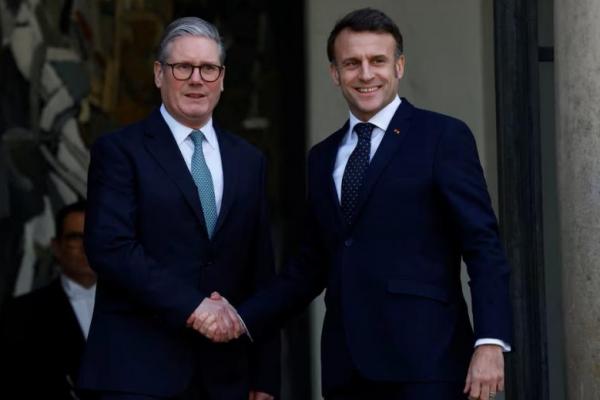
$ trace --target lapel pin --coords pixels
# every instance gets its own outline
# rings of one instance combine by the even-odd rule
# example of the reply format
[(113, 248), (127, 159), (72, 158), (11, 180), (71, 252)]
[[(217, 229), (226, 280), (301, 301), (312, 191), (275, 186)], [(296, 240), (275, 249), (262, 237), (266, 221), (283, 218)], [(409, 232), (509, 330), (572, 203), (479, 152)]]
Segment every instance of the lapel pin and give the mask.
[(400, 129), (396, 128), (393, 130), (396, 135), (399, 135), (400, 133)]

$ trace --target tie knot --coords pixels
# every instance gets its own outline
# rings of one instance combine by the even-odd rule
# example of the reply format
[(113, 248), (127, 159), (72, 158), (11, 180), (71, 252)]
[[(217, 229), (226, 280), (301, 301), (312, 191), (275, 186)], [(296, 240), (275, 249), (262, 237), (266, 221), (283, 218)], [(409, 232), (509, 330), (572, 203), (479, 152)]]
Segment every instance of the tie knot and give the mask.
[(354, 126), (354, 130), (357, 134), (360, 140), (361, 139), (366, 139), (370, 140), (371, 134), (375, 126), (373, 124), (369, 123), (359, 123)]
[(203, 133), (199, 130), (192, 130), (190, 134), (190, 136), (195, 146), (197, 146), (201, 145), (203, 140), (205, 137)]

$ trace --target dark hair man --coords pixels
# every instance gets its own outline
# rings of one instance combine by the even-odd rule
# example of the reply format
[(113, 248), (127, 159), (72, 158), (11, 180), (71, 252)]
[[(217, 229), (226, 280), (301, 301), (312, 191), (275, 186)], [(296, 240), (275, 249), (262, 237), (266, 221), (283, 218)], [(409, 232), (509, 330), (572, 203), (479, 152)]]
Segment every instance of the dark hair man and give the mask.
[(85, 214), (85, 202), (78, 202), (60, 209), (56, 216), (56, 234), (50, 245), (59, 271), (59, 277), (47, 286), (17, 298), (8, 305), (2, 328), (1, 346), (6, 382), (2, 386), (7, 398), (47, 398), (63, 400), (80, 398), (84, 400), (86, 395), (75, 390), (74, 385), (77, 378), (80, 361), (88, 334), (94, 306), (96, 275), (89, 265), (84, 250), (83, 241)]
[[(342, 128), (311, 149), (308, 161), (308, 199), (307, 234), (300, 255), (269, 288), (237, 309), (254, 338), (280, 322), (326, 288), (325, 302), (327, 307), (322, 336), (322, 379), (324, 396), (329, 400), (371, 399), (402, 400), (453, 400), (466, 398), (488, 400), (504, 387), (503, 350), (508, 350), (511, 337), (511, 309), (509, 299), (509, 267), (499, 240), (496, 222), (473, 137), (467, 126), (457, 119), (416, 108), (397, 94), (405, 63), (401, 35), (395, 23), (382, 12), (370, 8), (353, 11), (337, 22), (327, 42), (331, 76), (347, 102), (351, 114)], [(461, 288), (461, 258), (466, 262), (470, 279), (474, 321), (473, 332)]]

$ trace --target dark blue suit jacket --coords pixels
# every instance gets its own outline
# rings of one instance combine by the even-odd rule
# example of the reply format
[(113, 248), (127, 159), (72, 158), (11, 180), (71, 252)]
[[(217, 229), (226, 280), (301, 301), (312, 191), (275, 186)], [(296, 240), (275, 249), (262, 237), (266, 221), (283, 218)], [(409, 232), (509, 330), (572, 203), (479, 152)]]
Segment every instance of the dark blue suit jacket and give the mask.
[[(80, 361), (85, 345), (85, 339), (74, 311), (59, 279), (55, 279), (49, 285), (18, 297), (7, 304), (0, 323), (0, 351), (3, 367), (0, 376), (0, 392), (5, 399), (41, 399), (72, 400), (75, 393), (73, 386), (77, 379)], [(85, 393), (77, 392), (77, 397), (83, 400), (87, 398)]]
[(186, 326), (186, 320), (195, 308), (213, 291), (218, 291), (234, 305), (245, 299), (272, 277), (274, 270), (265, 192), (265, 159), (259, 151), (241, 139), (216, 127), (222, 161), (224, 184), (222, 204), (213, 238), (209, 240), (196, 187), (172, 134), (159, 111), (155, 110), (147, 119), (98, 139), (92, 148), (88, 187), (88, 209), (86, 214), (85, 245), (90, 264), (98, 275), (96, 306), (79, 381), (82, 387), (89, 389), (142, 393), (158, 396), (173, 396), (188, 387), (193, 373), (199, 369), (206, 384), (248, 379), (252, 388), (275, 394), (279, 391), (279, 352), (278, 331), (252, 344), (244, 337), (227, 344), (213, 344)]
[[(257, 335), (273, 328), (290, 314), (303, 307), (324, 288), (327, 309), (322, 336), (322, 369), (324, 391), (340, 382), (340, 372), (349, 369), (344, 363), (350, 363), (369, 379), (394, 382), (411, 381), (464, 381), (475, 338), (495, 338), (511, 342), (511, 309), (509, 299), (509, 269), (498, 235), (497, 223), (492, 209), (474, 139), (467, 126), (458, 120), (414, 107), (404, 98), (390, 124), (378, 149), (370, 163), (360, 197), (356, 220), (352, 227), (344, 224), (332, 175), (339, 144), (348, 129), (348, 124), (313, 148), (308, 159), (308, 195), (307, 234), (299, 257), (288, 266), (271, 288), (243, 305), (240, 312), (251, 332)], [(471, 327), (460, 281), (461, 257), (466, 262), (470, 279), (475, 331)]]

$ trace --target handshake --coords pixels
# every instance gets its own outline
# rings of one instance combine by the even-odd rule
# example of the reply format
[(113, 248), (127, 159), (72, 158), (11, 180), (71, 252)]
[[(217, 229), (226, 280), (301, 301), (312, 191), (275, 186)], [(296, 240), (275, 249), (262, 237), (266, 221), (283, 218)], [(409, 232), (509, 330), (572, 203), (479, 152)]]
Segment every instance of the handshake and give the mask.
[(234, 307), (223, 297), (217, 292), (213, 292), (209, 298), (205, 298), (190, 316), (186, 322), (187, 326), (197, 331), (214, 342), (220, 343), (224, 343), (237, 338), (246, 332), (245, 326)]

